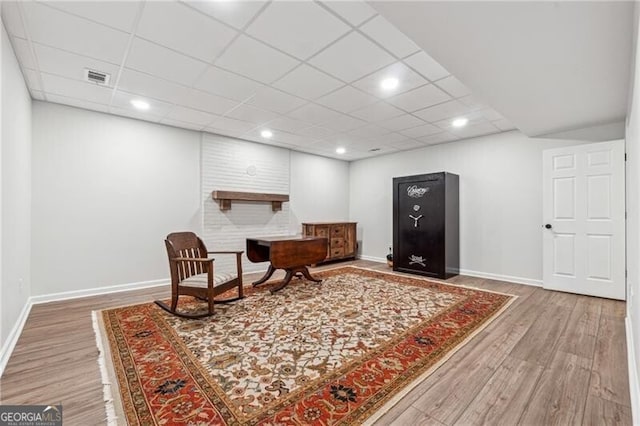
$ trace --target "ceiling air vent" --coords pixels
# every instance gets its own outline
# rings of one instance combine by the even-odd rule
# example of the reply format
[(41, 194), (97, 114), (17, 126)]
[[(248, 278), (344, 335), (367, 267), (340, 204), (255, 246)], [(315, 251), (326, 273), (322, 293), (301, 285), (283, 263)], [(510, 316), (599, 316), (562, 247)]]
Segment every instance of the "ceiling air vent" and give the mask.
[(95, 83), (101, 85), (108, 86), (110, 78), (110, 74), (98, 71), (85, 68), (85, 80), (88, 82)]

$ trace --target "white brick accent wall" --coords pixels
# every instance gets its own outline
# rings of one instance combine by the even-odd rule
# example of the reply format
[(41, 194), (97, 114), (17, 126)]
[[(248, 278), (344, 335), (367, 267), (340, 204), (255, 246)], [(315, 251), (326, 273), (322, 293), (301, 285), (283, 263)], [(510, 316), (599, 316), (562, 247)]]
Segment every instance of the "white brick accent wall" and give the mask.
[[(283, 203), (281, 211), (273, 212), (270, 203), (245, 202), (233, 201), (231, 210), (221, 211), (218, 202), (212, 199), (211, 192), (217, 190), (289, 194), (290, 166), (290, 154), (289, 150), (207, 133), (203, 133), (201, 162), (203, 211), (203, 239), (209, 250), (246, 250), (246, 238), (255, 236), (284, 235), (289, 234), (290, 202)], [(235, 271), (235, 257), (228, 255), (217, 255), (215, 265), (217, 273)], [(247, 272), (266, 270), (267, 263), (256, 264), (249, 261), (245, 255), (243, 259), (243, 269)]]

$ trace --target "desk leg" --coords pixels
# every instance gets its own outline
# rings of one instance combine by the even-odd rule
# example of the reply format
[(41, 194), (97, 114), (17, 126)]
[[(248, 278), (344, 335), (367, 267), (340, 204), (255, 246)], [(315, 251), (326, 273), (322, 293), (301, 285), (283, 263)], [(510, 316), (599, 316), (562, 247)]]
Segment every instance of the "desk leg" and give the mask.
[(275, 268), (270, 264), (264, 276), (258, 280), (252, 283), (252, 286), (257, 286), (265, 282), (272, 276), (275, 271)]

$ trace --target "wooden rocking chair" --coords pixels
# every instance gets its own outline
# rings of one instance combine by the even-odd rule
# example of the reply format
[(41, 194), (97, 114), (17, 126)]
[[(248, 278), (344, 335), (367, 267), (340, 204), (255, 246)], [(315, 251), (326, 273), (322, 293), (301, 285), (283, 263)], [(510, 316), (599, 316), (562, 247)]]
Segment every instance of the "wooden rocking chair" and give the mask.
[[(171, 307), (161, 301), (154, 301), (158, 306), (175, 315), (187, 318), (200, 318), (213, 315), (215, 303), (229, 303), (243, 298), (243, 287), (241, 257), (243, 251), (222, 251), (208, 252), (202, 240), (194, 232), (179, 232), (169, 234), (165, 241), (171, 273)], [(178, 298), (182, 295), (189, 295), (208, 302), (208, 311), (201, 314), (190, 314), (177, 311)], [(208, 258), (208, 254), (236, 254), (237, 274), (214, 274), (214, 258)], [(238, 297), (214, 301), (214, 297), (236, 287), (238, 288)]]

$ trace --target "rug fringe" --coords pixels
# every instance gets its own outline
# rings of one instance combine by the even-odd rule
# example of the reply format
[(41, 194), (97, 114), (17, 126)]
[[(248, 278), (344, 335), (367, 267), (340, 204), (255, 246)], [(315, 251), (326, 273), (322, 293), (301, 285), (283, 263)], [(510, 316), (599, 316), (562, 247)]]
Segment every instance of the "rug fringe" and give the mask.
[(102, 342), (98, 322), (97, 314), (96, 310), (91, 312), (93, 329), (96, 337), (96, 342), (99, 352), (98, 361), (103, 387), (103, 398), (105, 403), (106, 417), (107, 424), (116, 426), (118, 425), (112, 392), (112, 384), (109, 380), (109, 377), (106, 365), (105, 352)]

